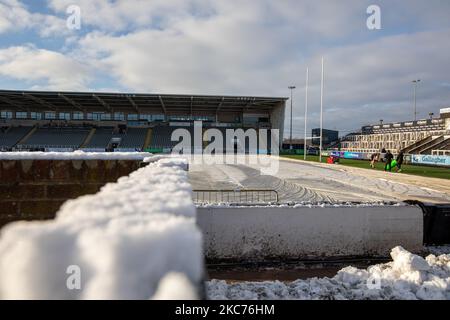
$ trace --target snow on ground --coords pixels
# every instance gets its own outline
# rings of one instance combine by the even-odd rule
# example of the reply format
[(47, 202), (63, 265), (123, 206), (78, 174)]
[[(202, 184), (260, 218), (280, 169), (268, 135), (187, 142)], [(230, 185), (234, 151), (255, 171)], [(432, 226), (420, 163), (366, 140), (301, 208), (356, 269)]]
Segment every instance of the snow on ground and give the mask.
[(346, 202), (395, 202), (414, 199), (426, 202), (450, 203), (450, 180), (419, 177), (403, 174), (388, 173), (334, 165), (328, 165), (273, 157), (270, 161), (278, 161), (278, 170), (275, 174), (261, 175), (262, 164), (247, 162), (243, 164), (214, 164), (210, 165), (191, 163), (189, 171), (189, 179), (194, 189), (224, 189), (228, 190), (243, 189), (259, 189), (274, 190), (278, 192), (280, 202), (284, 203), (319, 202), (339, 203)]
[(288, 283), (284, 283), (277, 281), (255, 282), (238, 282), (229, 284), (224, 281), (214, 280), (208, 281), (206, 285), (208, 298), (213, 299), (230, 299), (234, 300), (249, 299), (364, 299), (450, 299), (450, 254), (438, 256), (430, 255), (425, 258), (412, 254), (401, 247), (396, 247), (391, 251), (392, 262), (372, 266), (365, 270), (358, 269), (351, 266), (341, 269), (334, 278), (313, 278), (306, 280), (298, 280)]
[[(187, 180), (187, 174), (176, 161), (165, 160), (152, 163), (113, 183), (105, 185), (99, 193), (68, 201), (60, 209), (55, 220), (43, 222), (17, 222), (4, 227), (0, 234), (0, 299), (125, 299), (170, 298), (175, 291), (177, 298), (193, 298), (203, 276), (202, 236), (195, 222), (195, 208), (193, 204), (191, 187)], [(81, 289), (70, 290), (66, 283), (76, 283), (76, 278), (71, 277), (79, 266)], [(174, 291), (172, 287), (181, 277), (184, 290)]]
[(79, 150), (71, 152), (0, 152), (0, 160), (139, 160), (141, 161), (150, 156), (151, 154), (144, 152), (86, 152)]
[(308, 202), (290, 203), (284, 203), (280, 204), (274, 203), (268, 203), (264, 204), (262, 199), (261, 204), (256, 203), (256, 204), (251, 203), (247, 205), (243, 204), (225, 203), (197, 203), (195, 207), (202, 208), (212, 208), (210, 209), (219, 208), (265, 208), (269, 207), (278, 208), (305, 208), (303, 207), (312, 208), (329, 208), (331, 207), (336, 208), (349, 207), (353, 208), (356, 207), (360, 208), (369, 207), (383, 207), (387, 206), (394, 207), (401, 207), (408, 206), (408, 204), (401, 202), (377, 202), (355, 203), (348, 202), (340, 203), (319, 202), (317, 203)]
[(425, 251), (435, 255), (450, 254), (450, 245), (445, 245), (443, 246), (431, 246), (425, 247)]

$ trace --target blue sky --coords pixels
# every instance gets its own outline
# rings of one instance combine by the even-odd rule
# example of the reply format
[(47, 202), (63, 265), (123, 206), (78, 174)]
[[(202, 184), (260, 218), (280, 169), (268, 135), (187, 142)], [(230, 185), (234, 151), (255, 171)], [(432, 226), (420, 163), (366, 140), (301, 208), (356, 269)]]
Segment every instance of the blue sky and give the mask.
[[(294, 136), (301, 136), (303, 132), (305, 69), (310, 67), (310, 127), (318, 125), (320, 74), (320, 56), (325, 56), (325, 127), (346, 132), (383, 119), (387, 122), (408, 120), (413, 117), (411, 79), (423, 79), (418, 90), (418, 117), (426, 117), (430, 111), (438, 115), (439, 109), (450, 105), (450, 1), (442, 0), (370, 0), (321, 1), (307, 0), (215, 0), (78, 0), (0, 0), (0, 87), (6, 89), (77, 90), (212, 94), (231, 94), (277, 96), (289, 96), (287, 85), (296, 85), (294, 100)], [(368, 5), (377, 4), (381, 9), (381, 30), (369, 30), (366, 25)], [(80, 8), (81, 30), (69, 30), (66, 25), (66, 8), (72, 4)]]

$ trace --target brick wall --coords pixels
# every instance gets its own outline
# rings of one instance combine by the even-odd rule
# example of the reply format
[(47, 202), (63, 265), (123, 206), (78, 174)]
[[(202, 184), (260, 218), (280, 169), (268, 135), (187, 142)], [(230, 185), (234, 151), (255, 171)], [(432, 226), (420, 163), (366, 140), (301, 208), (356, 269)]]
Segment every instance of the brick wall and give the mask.
[(83, 195), (96, 193), (106, 183), (116, 181), (119, 177), (128, 175), (139, 167), (141, 161), (129, 160), (0, 160), (0, 228), (10, 222), (18, 220), (39, 220), (52, 219), (62, 203), (69, 199), (73, 199)]

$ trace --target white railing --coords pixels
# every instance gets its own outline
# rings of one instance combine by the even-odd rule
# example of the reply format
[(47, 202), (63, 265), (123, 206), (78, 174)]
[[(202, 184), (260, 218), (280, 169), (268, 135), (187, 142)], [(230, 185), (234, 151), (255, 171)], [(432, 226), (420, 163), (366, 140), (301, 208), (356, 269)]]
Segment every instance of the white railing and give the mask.
[(450, 155), (450, 150), (432, 150), (432, 155), (440, 155), (438, 156)]

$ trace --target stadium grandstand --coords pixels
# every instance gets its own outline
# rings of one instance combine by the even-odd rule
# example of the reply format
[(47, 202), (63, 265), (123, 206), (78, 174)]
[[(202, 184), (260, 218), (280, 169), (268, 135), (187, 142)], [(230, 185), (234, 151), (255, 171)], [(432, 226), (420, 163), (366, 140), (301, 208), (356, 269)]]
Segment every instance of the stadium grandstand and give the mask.
[(365, 153), (379, 152), (383, 149), (390, 150), (394, 152), (401, 150), (408, 154), (450, 155), (450, 108), (441, 109), (439, 118), (433, 118), (414, 121), (391, 123), (366, 126), (362, 127), (360, 132), (352, 133), (342, 138), (340, 142), (341, 150), (355, 152), (367, 152)]
[[(285, 105), (287, 98), (267, 97), (187, 95), (106, 93), (23, 91), (0, 90), (0, 151), (70, 151), (74, 150), (97, 151), (133, 151), (168, 152), (179, 142), (171, 140), (171, 133), (178, 128), (185, 128), (192, 133), (194, 121), (202, 121), (203, 129), (216, 128), (223, 132), (228, 128), (235, 129), (278, 129), (283, 133)], [(282, 137), (280, 134), (280, 146)]]

